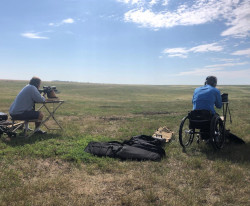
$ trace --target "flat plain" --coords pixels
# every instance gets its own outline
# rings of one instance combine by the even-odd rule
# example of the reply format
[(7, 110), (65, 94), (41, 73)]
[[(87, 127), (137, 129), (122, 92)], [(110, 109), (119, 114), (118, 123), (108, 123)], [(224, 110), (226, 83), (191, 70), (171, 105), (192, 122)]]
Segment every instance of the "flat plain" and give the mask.
[[(228, 93), (232, 118), (232, 125), (228, 120), (226, 128), (243, 139), (247, 143), (243, 145), (227, 144), (221, 151), (214, 151), (211, 146), (204, 143), (193, 143), (190, 149), (184, 152), (181, 147), (178, 140), (178, 131), (181, 120), (193, 106), (191, 102), (193, 91), (197, 86), (165, 86), (131, 85), (93, 84), (88, 83), (56, 82), (45, 82), (41, 84), (55, 86), (61, 93), (57, 95), (66, 102), (61, 107), (57, 112), (56, 117), (65, 130), (49, 132), (45, 135), (36, 135), (28, 139), (20, 137), (9, 140), (4, 134), (0, 139), (0, 206), (19, 205), (121, 205), (245, 205), (250, 205), (249, 195), (250, 191), (250, 97), (250, 86), (218, 86), (221, 92)], [(122, 161), (117, 159), (96, 157), (84, 152), (84, 149), (90, 141), (109, 141), (114, 140), (121, 141), (141, 134), (152, 135), (156, 129), (165, 125), (174, 132), (173, 140), (165, 146), (166, 156), (161, 162), (141, 161)], [(10, 106), (17, 94), (28, 82), (25, 81), (0, 80), (0, 111), (7, 113)], [(221, 114), (221, 110), (216, 111)]]

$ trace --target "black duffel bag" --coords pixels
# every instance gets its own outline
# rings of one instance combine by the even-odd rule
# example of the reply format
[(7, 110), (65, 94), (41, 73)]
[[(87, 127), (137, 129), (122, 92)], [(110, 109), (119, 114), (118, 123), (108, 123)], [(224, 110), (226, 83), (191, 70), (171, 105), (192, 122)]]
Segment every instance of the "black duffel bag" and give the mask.
[(119, 158), (123, 160), (127, 159), (134, 160), (147, 160), (158, 161), (162, 159), (165, 155), (165, 151), (162, 147), (164, 144), (165, 139), (163, 140), (157, 139), (150, 136), (142, 135), (138, 136), (136, 136), (131, 138), (130, 140), (126, 140), (121, 143), (116, 141), (106, 142), (90, 142), (87, 146), (84, 151), (98, 156), (105, 156), (115, 158)]
[(84, 150), (85, 152), (99, 156), (115, 157), (116, 157), (116, 153), (124, 146), (122, 144), (118, 142), (113, 141), (111, 142), (90, 142)]
[(6, 121), (8, 119), (8, 115), (6, 113), (0, 112), (0, 121)]

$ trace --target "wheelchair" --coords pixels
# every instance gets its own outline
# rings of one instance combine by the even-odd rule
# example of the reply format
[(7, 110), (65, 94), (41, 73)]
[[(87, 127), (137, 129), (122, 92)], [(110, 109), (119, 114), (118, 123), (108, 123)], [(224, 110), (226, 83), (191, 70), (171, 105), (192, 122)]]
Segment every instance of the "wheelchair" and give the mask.
[(222, 118), (217, 114), (213, 115), (210, 111), (206, 110), (194, 110), (189, 112), (187, 116), (182, 119), (179, 130), (179, 140), (180, 144), (184, 149), (190, 146), (195, 138), (195, 136), (198, 144), (201, 140), (207, 141), (205, 142), (211, 143), (215, 150), (218, 150), (223, 148), (225, 141), (225, 126), (224, 121), (222, 116)]

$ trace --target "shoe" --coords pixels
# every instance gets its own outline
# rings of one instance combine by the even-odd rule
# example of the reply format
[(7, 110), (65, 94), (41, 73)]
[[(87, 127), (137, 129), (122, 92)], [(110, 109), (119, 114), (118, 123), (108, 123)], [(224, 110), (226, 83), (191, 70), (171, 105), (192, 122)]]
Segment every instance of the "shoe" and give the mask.
[(29, 128), (25, 131), (29, 132), (34, 130), (30, 128)]
[(35, 130), (35, 134), (46, 134), (48, 132), (44, 131), (43, 131), (39, 129), (36, 131)]

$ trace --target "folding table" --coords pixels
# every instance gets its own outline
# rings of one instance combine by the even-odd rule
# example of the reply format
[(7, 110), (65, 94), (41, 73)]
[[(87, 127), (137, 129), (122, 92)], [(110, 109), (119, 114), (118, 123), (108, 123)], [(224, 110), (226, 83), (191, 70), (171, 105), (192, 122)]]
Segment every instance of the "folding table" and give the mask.
[[(63, 130), (62, 126), (59, 123), (55, 116), (55, 114), (58, 109), (64, 102), (64, 100), (52, 99), (47, 99), (45, 102), (41, 103), (35, 103), (37, 104), (35, 105), (40, 104), (42, 105), (35, 111), (41, 111), (44, 107), (46, 111), (47, 109), (48, 115), (49, 116), (45, 116), (44, 120), (42, 120), (42, 121), (38, 128), (37, 128), (33, 131), (26, 137), (28, 137), (32, 136), (41, 126), (45, 126), (47, 130)], [(58, 127), (57, 128), (49, 127), (46, 123), (51, 119), (55, 122)]]
[[(63, 100), (57, 100), (49, 99), (42, 103), (36, 103), (39, 104), (43, 104), (36, 110), (39, 111), (43, 108), (45, 108), (48, 112), (49, 115), (42, 121), (40, 127), (43, 125), (49, 130), (63, 130), (62, 126), (59, 123), (55, 117), (55, 114), (57, 110), (64, 102)], [(56, 124), (57, 124), (59, 128), (52, 128), (47, 125), (46, 124), (47, 121), (51, 119), (53, 119)]]

